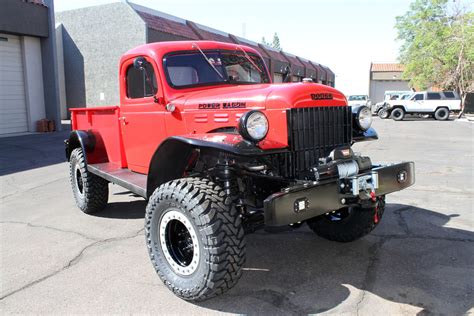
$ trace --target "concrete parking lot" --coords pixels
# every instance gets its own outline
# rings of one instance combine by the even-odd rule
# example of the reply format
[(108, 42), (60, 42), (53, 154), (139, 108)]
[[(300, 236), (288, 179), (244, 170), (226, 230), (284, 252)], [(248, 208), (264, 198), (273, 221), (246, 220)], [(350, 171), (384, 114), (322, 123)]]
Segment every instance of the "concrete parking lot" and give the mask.
[(474, 219), (473, 215), (474, 179), (474, 124), (468, 122), (420, 120), (398, 122), (375, 119), (375, 125), (380, 137), (378, 141), (355, 145), (355, 149), (377, 161), (390, 162), (412, 159), (416, 164), (416, 185), (406, 190), (390, 195), (382, 223), (370, 235), (352, 243), (340, 244), (319, 238), (305, 227), (277, 234), (261, 231), (247, 236), (247, 261), (244, 274), (237, 286), (223, 296), (197, 304), (185, 302), (172, 295), (157, 277), (149, 261), (142, 230), (145, 201), (116, 186), (111, 186), (110, 203), (106, 210), (93, 216), (82, 214), (75, 206), (69, 184), (68, 166), (64, 159), (63, 141), (67, 132), (0, 138), (0, 184), (1, 188), (0, 237), (1, 269), (0, 310), (1, 314), (18, 313), (103, 313), (200, 314), (226, 313), (278, 315), (315, 313), (372, 315), (389, 314), (434, 314), (457, 315), (474, 313)]

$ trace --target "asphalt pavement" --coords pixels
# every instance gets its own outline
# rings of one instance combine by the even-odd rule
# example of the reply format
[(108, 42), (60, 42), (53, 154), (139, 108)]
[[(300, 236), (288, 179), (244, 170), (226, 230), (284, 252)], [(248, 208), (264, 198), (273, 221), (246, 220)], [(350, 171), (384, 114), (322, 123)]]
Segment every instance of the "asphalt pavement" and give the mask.
[(474, 124), (469, 122), (422, 120), (395, 121), (375, 118), (374, 125), (381, 137), (378, 141), (356, 144), (353, 149), (380, 162), (416, 161), (416, 184), (407, 190), (392, 194), (387, 199), (387, 207), (381, 223), (371, 234), (355, 242), (343, 244), (328, 241), (318, 237), (305, 227), (275, 234), (260, 231), (247, 236), (247, 261), (242, 278), (237, 286), (224, 295), (201, 303), (189, 303), (175, 297), (159, 280), (148, 258), (143, 232), (144, 200), (115, 185), (111, 186), (109, 205), (104, 211), (94, 215), (83, 215), (75, 205), (70, 186), (62, 141), (68, 132), (0, 138), (0, 314), (22, 313), (101, 313), (127, 314), (131, 313), (201, 315), (229, 313), (242, 314), (280, 315), (317, 313), (357, 315), (404, 314), (440, 314), (451, 315), (474, 314), (474, 200)]

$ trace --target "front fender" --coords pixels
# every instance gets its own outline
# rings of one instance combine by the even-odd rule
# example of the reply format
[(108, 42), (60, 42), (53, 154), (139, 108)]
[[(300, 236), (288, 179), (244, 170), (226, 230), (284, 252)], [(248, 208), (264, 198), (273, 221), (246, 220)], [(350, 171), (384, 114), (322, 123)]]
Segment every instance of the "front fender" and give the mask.
[(156, 150), (150, 162), (147, 183), (147, 197), (149, 197), (157, 187), (166, 182), (182, 177), (192, 157), (193, 153), (196, 149), (212, 149), (218, 152), (223, 152), (240, 156), (251, 156), (267, 154), (270, 151), (264, 151), (255, 144), (245, 140), (239, 134), (229, 133), (209, 133), (207, 134), (195, 134), (183, 136), (176, 136), (170, 137), (163, 141)]
[(256, 144), (246, 140), (239, 134), (233, 133), (209, 133), (205, 134), (195, 134), (183, 136), (176, 136), (168, 138), (183, 142), (195, 147), (216, 149), (216, 150), (230, 153), (241, 156), (252, 156), (267, 153), (256, 145)]

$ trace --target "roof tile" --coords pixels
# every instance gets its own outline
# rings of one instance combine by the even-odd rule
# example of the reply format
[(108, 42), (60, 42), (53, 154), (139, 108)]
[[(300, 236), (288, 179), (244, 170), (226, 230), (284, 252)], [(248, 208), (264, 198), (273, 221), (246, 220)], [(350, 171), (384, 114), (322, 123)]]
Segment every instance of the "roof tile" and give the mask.
[(403, 72), (404, 70), (404, 65), (397, 63), (372, 63), (371, 67), (371, 71), (374, 72)]
[(143, 20), (147, 23), (149, 27), (155, 30), (175, 35), (184, 37), (190, 39), (199, 39), (196, 35), (190, 28), (190, 27), (184, 24), (161, 17), (137, 10), (137, 12)]

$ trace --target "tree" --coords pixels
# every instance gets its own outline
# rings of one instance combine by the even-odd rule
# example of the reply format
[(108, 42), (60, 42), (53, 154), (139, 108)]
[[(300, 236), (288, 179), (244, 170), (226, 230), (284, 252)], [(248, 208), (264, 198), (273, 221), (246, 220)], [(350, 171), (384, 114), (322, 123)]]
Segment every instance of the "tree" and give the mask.
[(261, 43), (265, 45), (281, 51), (280, 40), (277, 33), (275, 32), (273, 37), (273, 41), (271, 43), (266, 41), (265, 37), (262, 37), (262, 39)]
[(278, 50), (281, 50), (282, 49), (280, 45), (280, 40), (277, 33), (275, 31), (273, 38), (272, 47)]
[(261, 43), (264, 45), (272, 47), (272, 44), (266, 41), (265, 37), (262, 37), (262, 39)]
[(474, 91), (474, 13), (459, 0), (448, 3), (448, 0), (415, 0), (405, 14), (396, 18), (396, 28), (398, 32), (398, 38), (402, 43), (399, 54), (399, 59), (405, 66), (403, 77), (410, 80), (410, 85), (423, 89), (435, 86), (447, 90), (456, 90), (460, 95), (464, 106), (466, 94)]

